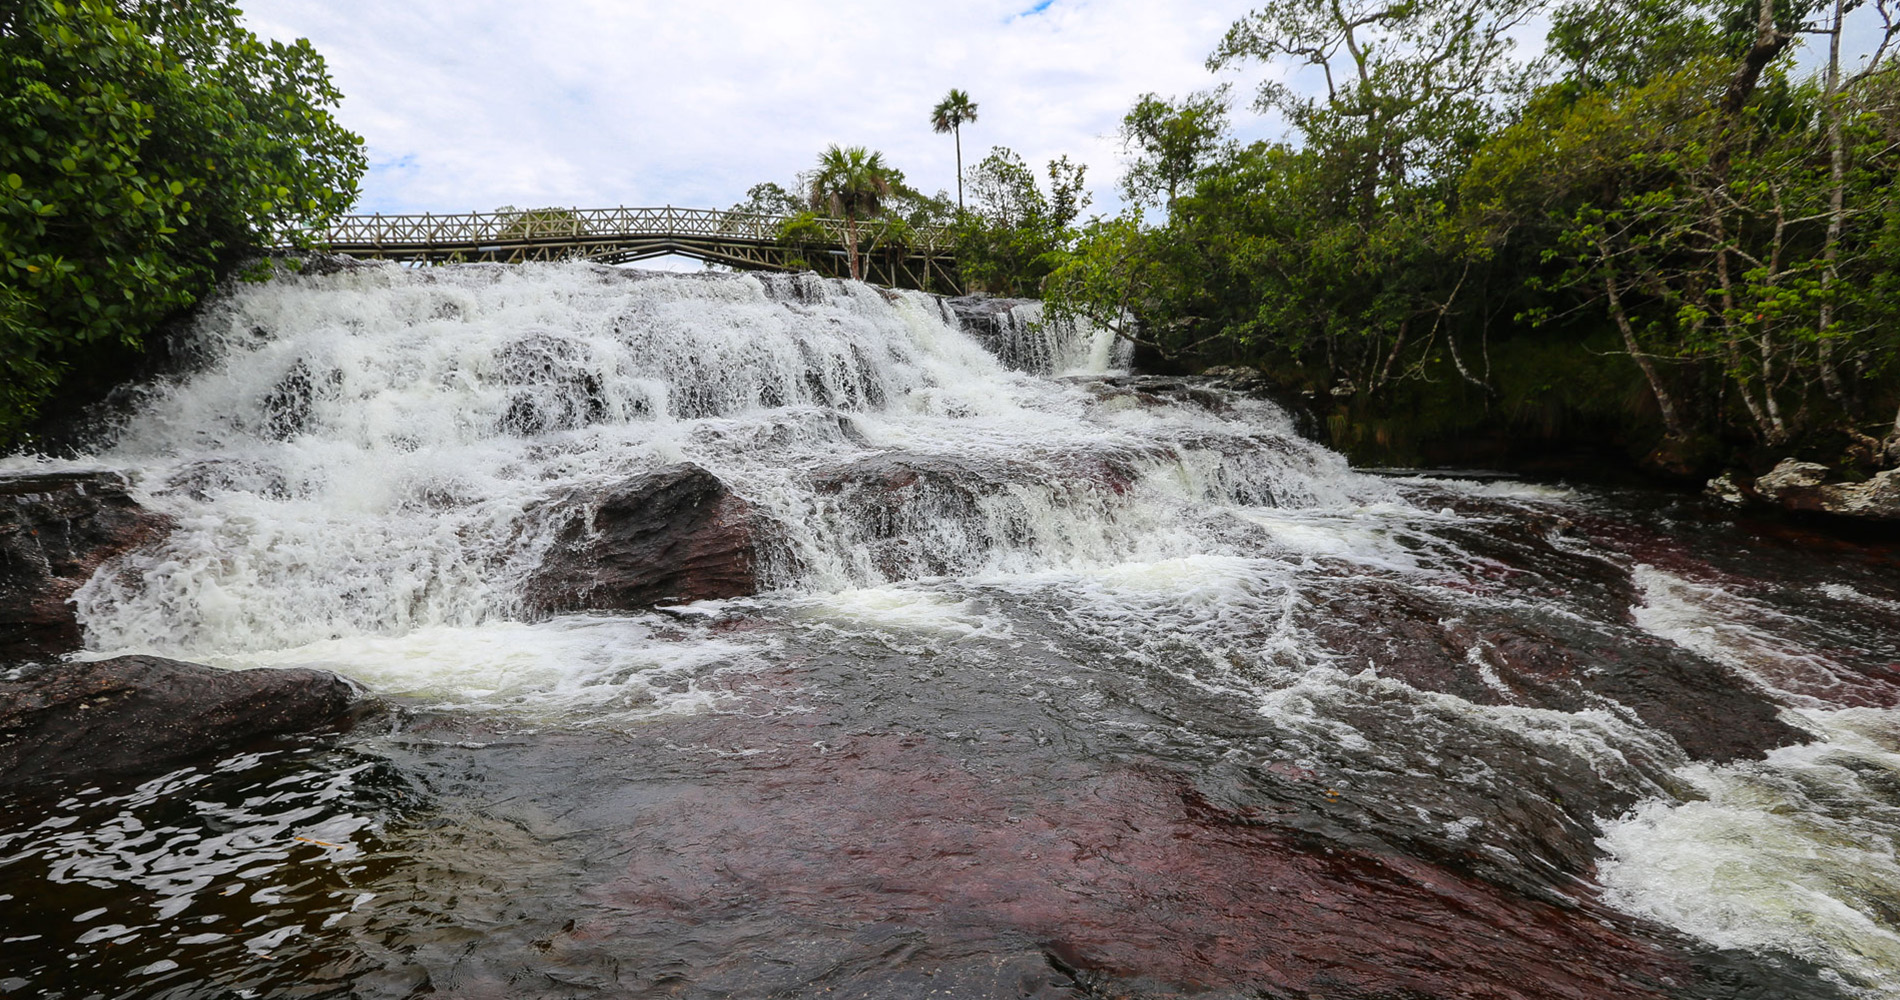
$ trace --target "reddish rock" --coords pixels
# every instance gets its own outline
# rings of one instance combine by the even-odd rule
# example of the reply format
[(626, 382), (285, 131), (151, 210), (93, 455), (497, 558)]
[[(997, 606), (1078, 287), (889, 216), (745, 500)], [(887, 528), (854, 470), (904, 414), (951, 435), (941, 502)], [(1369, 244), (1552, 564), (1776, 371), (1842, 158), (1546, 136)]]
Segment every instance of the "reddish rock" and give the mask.
[(525, 589), (524, 602), (531, 612), (545, 615), (594, 610), (635, 610), (659, 604), (746, 596), (759, 590), (757, 549), (764, 520), (708, 470), (687, 462), (643, 475), (596, 494), (571, 494), (560, 500), (556, 540)]
[(0, 661), (53, 657), (82, 647), (82, 635), (69, 599), (106, 560), (158, 539), (172, 527), (169, 518), (147, 511), (129, 496), (124, 479), (114, 472), (0, 475)]
[(323, 671), (303, 669), (229, 671), (151, 656), (128, 656), (107, 660), (23, 668), (0, 682), (0, 788), (35, 784), (66, 778), (129, 775), (160, 770), (264, 737), (317, 730), (346, 721), (359, 703), (359, 691), (345, 679)]
[(985, 509), (985, 502), (1009, 489), (1012, 484), (1036, 482), (1036, 472), (1007, 464), (940, 455), (880, 452), (816, 474), (813, 485), (829, 508), (828, 513), (868, 553), (872, 566), (887, 579), (907, 579), (965, 572), (977, 567), (992, 550), (1022, 538), (997, 537), (999, 527), (1010, 527)]
[(1396, 855), (1345, 848), (1212, 805), (1179, 777), (1158, 771), (1065, 765), (1032, 776), (940, 754), (929, 739), (868, 733), (797, 752), (790, 745), (643, 812), (625, 836), (628, 870), (593, 896), (618, 914), (583, 924), (575, 933), (604, 951), (646, 940), (669, 921), (684, 921), (711, 938), (724, 923), (776, 919), (835, 927), (905, 927), (972, 950), (1030, 940), (1090, 995), (1125, 995), (1122, 988), (1146, 982), (1140, 996), (1227, 989), (1268, 996), (1487, 998), (1491, 1000), (1587, 1000), (1668, 996), (1698, 977), (1692, 963), (1636, 924), (1588, 904), (1566, 906), (1530, 899), (1455, 870)]
[(1769, 749), (1807, 741), (1810, 736), (1782, 720), (1778, 704), (1764, 692), (1737, 682), (1723, 666), (1630, 628), (1608, 623), (1592, 628), (1570, 625), (1557, 619), (1535, 624), (1487, 614), (1481, 607), (1456, 607), (1432, 595), (1385, 581), (1361, 580), (1333, 583), (1330, 596), (1304, 624), (1349, 665), (1370, 665), (1419, 689), (1445, 692), (1478, 704), (1510, 704), (1570, 712), (1590, 708), (1593, 695), (1612, 699), (1632, 710), (1646, 725), (1669, 734), (1692, 758), (1719, 762), (1764, 756)]

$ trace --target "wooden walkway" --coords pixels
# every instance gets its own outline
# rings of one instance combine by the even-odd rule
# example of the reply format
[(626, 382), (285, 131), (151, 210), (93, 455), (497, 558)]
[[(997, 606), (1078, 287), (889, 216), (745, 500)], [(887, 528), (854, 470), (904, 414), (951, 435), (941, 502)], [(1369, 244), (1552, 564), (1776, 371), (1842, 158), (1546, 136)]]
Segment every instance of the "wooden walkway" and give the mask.
[[(427, 263), (490, 262), (513, 263), (581, 258), (610, 264), (674, 254), (746, 270), (812, 270), (831, 276), (848, 276), (843, 220), (819, 219), (805, 237), (790, 242), (780, 237), (788, 217), (668, 206), (663, 208), (547, 209), (449, 215), (348, 215), (312, 235), (330, 251), (358, 258)], [(923, 227), (901, 245), (873, 245), (863, 256), (867, 281), (891, 286), (953, 292), (961, 290), (950, 234), (940, 227)], [(868, 242), (868, 225), (859, 224), (861, 241)]]

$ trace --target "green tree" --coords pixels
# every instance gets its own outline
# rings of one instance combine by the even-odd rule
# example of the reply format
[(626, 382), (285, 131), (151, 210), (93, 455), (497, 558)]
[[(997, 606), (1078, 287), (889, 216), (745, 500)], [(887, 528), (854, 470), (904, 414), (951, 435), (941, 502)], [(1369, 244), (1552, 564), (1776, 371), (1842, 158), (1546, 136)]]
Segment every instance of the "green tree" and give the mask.
[(578, 236), (583, 232), (584, 224), (574, 209), (558, 207), (520, 209), (513, 206), (502, 206), (495, 209), (496, 223), (495, 239), (503, 241), (528, 240), (559, 236)]
[(1325, 87), (1323, 97), (1305, 97), (1278, 80), (1261, 84), (1255, 107), (1284, 114), (1309, 147), (1324, 153), (1350, 182), (1357, 210), (1366, 217), (1378, 212), (1381, 198), (1402, 193), (1410, 181), (1456, 174), (1465, 156), (1481, 141), (1493, 108), (1491, 97), (1517, 89), (1524, 68), (1511, 59), (1514, 32), (1546, 7), (1546, 0), (1271, 0), (1231, 27), (1207, 62), (1210, 69), (1283, 59), (1318, 71)]
[(747, 192), (745, 199), (733, 205), (730, 209), (731, 213), (770, 216), (793, 216), (807, 209), (807, 205), (791, 192), (777, 183), (768, 181), (753, 185)]
[(820, 156), (817, 170), (810, 180), (809, 200), (812, 207), (844, 220), (846, 229), (846, 246), (850, 275), (855, 280), (863, 280), (859, 240), (859, 222), (879, 216), (886, 200), (903, 182), (902, 174), (885, 163), (881, 154), (862, 147), (843, 148), (834, 144)]
[(1120, 130), (1124, 151), (1136, 154), (1121, 183), (1126, 200), (1138, 204), (1152, 204), (1162, 196), (1170, 212), (1184, 185), (1208, 163), (1224, 142), (1229, 108), (1228, 89), (1225, 85), (1208, 92), (1192, 95), (1177, 102), (1164, 100), (1152, 93), (1143, 95), (1123, 120)]
[[(1763, 0), (1734, 12), (1709, 7), (1671, 16), (1700, 21), (1673, 31), (1631, 31), (1682, 59), (1684, 37), (1704, 39), (1703, 52), (1671, 67), (1649, 59), (1625, 59), (1619, 71), (1559, 81), (1528, 104), (1521, 120), (1489, 141), (1463, 182), (1467, 203), (1510, 241), (1536, 246), (1553, 270), (1532, 277), (1553, 295), (1530, 314), (1545, 318), (1583, 305), (1600, 308), (1650, 388), (1671, 448), (1737, 426), (1760, 444), (1784, 453), (1823, 438), (1845, 437), (1866, 461), (1881, 453), (1880, 426), (1859, 395), (1868, 377), (1892, 366), (1895, 345), (1882, 338), (1893, 312), (1877, 293), (1885, 262), (1879, 221), (1893, 212), (1900, 148), (1889, 124), (1895, 109), (1878, 62), (1850, 81), (1839, 78), (1837, 51), (1822, 81), (1791, 82), (1783, 60), (1802, 11)], [(1831, 9), (1824, 34), (1834, 35), (1841, 10)]]
[(960, 211), (963, 207), (963, 169), (961, 165), (960, 128), (962, 124), (976, 122), (978, 106), (970, 100), (968, 94), (958, 89), (952, 88), (945, 97), (931, 111), (931, 121), (934, 131), (939, 134), (950, 132), (955, 138), (957, 180), (957, 206)]
[(239, 24), (237, 7), (215, 0), (187, 4), (117, 0), (17, 0), (0, 5), (0, 443), (15, 440), (45, 402), (71, 377), (134, 356), (156, 324), (199, 298), (259, 247), (303, 242), (309, 229), (349, 209), (364, 165), (360, 139), (340, 126), (329, 112), (341, 98), (309, 42), (262, 42)]
[(1039, 296), (1044, 277), (1059, 265), (1075, 235), (1070, 227), (1089, 201), (1084, 188), (1085, 166), (1072, 163), (1065, 155), (1048, 163), (1046, 193), (1033, 170), (1008, 148), (997, 147), (971, 171), (974, 208), (959, 214), (954, 228), (958, 265), (966, 286), (1009, 295)]

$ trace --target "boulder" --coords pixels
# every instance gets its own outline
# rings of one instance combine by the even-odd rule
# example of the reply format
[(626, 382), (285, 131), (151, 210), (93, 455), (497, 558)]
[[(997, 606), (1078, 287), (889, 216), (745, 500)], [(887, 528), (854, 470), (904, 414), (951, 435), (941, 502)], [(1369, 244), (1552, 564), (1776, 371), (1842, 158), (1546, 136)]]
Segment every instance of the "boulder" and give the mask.
[(0, 662), (52, 657), (81, 648), (82, 635), (69, 599), (106, 560), (162, 537), (171, 527), (170, 519), (146, 510), (129, 496), (125, 479), (113, 472), (0, 475)]
[(812, 479), (826, 518), (867, 557), (872, 569), (889, 581), (973, 571), (995, 548), (1026, 542), (1028, 527), (1018, 505), (1001, 496), (1015, 485), (1038, 485), (1036, 470), (1011, 464), (942, 455), (890, 452), (868, 455), (816, 473)]
[(959, 328), (986, 342), (994, 338), (1007, 335), (1021, 325), (1013, 314), (1020, 307), (1036, 304), (1038, 300), (977, 295), (939, 298), (940, 305)]
[(759, 589), (757, 548), (765, 521), (707, 469), (687, 462), (642, 475), (600, 492), (571, 492), (556, 502), (554, 542), (526, 586), (523, 601), (530, 613), (545, 615), (597, 610), (635, 610), (662, 604), (753, 595)]
[(1008, 368), (1029, 373), (1050, 374), (1054, 372), (1060, 350), (1057, 330), (1032, 322), (1017, 310), (1039, 305), (1037, 300), (973, 295), (938, 299), (946, 321), (968, 334)]
[(1799, 461), (1792, 459), (1784, 459), (1769, 472), (1757, 478), (1755, 485), (1757, 492), (1772, 499), (1778, 499), (1784, 494), (1791, 494), (1795, 491), (1816, 487), (1825, 482), (1830, 473), (1829, 467), (1816, 463)]
[(124, 776), (160, 771), (268, 736), (302, 733), (346, 723), (360, 704), (358, 688), (337, 675), (313, 669), (261, 669), (230, 671), (151, 656), (125, 656), (107, 660), (24, 667), (0, 678), (0, 789), (70, 778)]
[(1826, 466), (1787, 458), (1755, 481), (1754, 490), (1763, 498), (1787, 510), (1875, 521), (1900, 522), (1900, 469), (1882, 471), (1866, 481), (1857, 483), (1827, 483), (1832, 471)]

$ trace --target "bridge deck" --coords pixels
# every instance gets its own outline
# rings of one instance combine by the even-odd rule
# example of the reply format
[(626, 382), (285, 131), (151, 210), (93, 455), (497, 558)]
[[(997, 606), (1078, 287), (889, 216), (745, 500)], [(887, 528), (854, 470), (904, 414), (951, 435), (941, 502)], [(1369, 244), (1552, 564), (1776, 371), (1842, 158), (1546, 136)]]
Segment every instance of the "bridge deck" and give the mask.
[[(783, 270), (807, 268), (834, 275), (846, 274), (844, 221), (819, 218), (798, 240), (789, 242), (780, 236), (790, 217), (731, 211), (667, 207), (659, 208), (549, 209), (444, 215), (422, 214), (345, 216), (311, 236), (333, 252), (361, 258), (433, 263), (470, 262), (518, 262), (581, 258), (616, 264), (674, 253), (742, 269)], [(935, 226), (912, 229), (901, 243), (872, 244), (863, 254), (869, 281), (920, 288), (959, 290), (950, 232)], [(870, 227), (860, 223), (861, 246)]]

